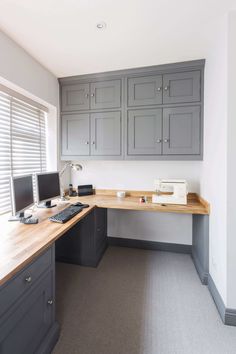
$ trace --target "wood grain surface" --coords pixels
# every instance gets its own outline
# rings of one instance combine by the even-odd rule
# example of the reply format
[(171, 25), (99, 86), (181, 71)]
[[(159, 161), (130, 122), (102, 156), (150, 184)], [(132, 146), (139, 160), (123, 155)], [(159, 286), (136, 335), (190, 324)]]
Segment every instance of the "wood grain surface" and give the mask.
[[(25, 225), (18, 222), (8, 222), (9, 215), (4, 215), (0, 217), (1, 224), (0, 235), (1, 239), (0, 256), (0, 285), (2, 285), (36, 257), (51, 245), (69, 229), (89, 213), (95, 207), (147, 211), (193, 214), (209, 214), (210, 208), (209, 203), (199, 197), (195, 194), (188, 194), (188, 205), (168, 205), (164, 206), (151, 203), (151, 196), (153, 192), (141, 191), (127, 191), (127, 197), (123, 198), (116, 198), (116, 190), (97, 190), (95, 195), (82, 197), (71, 197), (68, 203), (57, 202), (57, 206), (51, 209), (36, 209), (32, 212), (33, 216), (39, 218), (39, 223), (34, 225)], [(48, 220), (49, 217), (57, 213), (78, 200), (84, 203), (89, 204), (89, 208), (85, 209), (65, 224), (54, 223)], [(139, 203), (139, 196), (145, 195), (149, 198), (147, 203)]]

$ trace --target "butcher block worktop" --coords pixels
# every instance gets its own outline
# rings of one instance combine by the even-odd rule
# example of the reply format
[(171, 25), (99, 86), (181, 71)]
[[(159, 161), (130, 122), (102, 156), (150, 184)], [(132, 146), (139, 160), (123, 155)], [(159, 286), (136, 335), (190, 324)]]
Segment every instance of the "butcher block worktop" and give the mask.
[[(153, 192), (147, 192), (137, 191), (127, 192), (126, 198), (117, 198), (115, 190), (97, 190), (95, 195), (83, 197), (72, 197), (69, 202), (74, 203), (79, 200), (90, 205), (89, 208), (85, 209), (69, 221), (64, 224), (50, 222), (47, 218), (57, 213), (69, 205), (68, 203), (63, 203), (58, 201), (58, 206), (51, 209), (39, 209), (35, 208), (32, 215), (39, 218), (39, 223), (34, 225), (25, 225), (18, 222), (8, 222), (9, 215), (4, 215), (0, 217), (1, 224), (0, 239), (1, 237), (0, 258), (0, 285), (2, 285), (36, 257), (55, 242), (61, 236), (89, 213), (96, 207), (106, 208), (148, 211), (207, 215), (210, 211), (209, 203), (191, 192), (188, 196), (188, 205), (169, 205), (163, 206), (151, 203), (151, 196)], [(148, 197), (148, 203), (140, 203), (139, 199), (142, 194)]]

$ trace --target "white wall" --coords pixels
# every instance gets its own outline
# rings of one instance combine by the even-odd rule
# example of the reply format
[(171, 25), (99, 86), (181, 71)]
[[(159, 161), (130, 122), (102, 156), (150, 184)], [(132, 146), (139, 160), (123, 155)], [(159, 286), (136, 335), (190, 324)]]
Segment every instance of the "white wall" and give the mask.
[(59, 94), (58, 91), (58, 85), (57, 78), (40, 64), (17, 44), (2, 32), (0, 30), (0, 76), (11, 82), (46, 102), (57, 107)]
[(21, 93), (26, 96), (44, 105), (49, 109), (48, 118), (48, 165), (50, 170), (56, 170), (58, 166), (58, 145), (57, 143), (59, 138), (58, 129), (59, 87), (57, 78), (34, 59), (23, 49), (0, 30), (0, 82), (6, 86)]
[(211, 205), (210, 226), (210, 273), (224, 301), (226, 302), (226, 206), (226, 156), (227, 152), (226, 148), (227, 130), (227, 18), (225, 17), (218, 25), (218, 29), (213, 40), (208, 52), (205, 69), (205, 100), (204, 123), (204, 160), (202, 165), (201, 186), (201, 195), (209, 201)]
[[(154, 190), (154, 179), (159, 178), (186, 178), (189, 184), (189, 191), (198, 192), (200, 188), (199, 184), (200, 178), (200, 169), (202, 162), (196, 161), (124, 161), (77, 161), (83, 165), (83, 171), (79, 172), (72, 171), (72, 182), (74, 186), (81, 184), (93, 184), (96, 189), (116, 189), (139, 190)], [(112, 237), (134, 238), (155, 241), (178, 243), (191, 244), (192, 232), (192, 220), (190, 215), (185, 216), (183, 215), (148, 213), (132, 212), (111, 210), (108, 214), (108, 235)]]
[(226, 303), (228, 308), (236, 308), (236, 213), (235, 209), (236, 201), (236, 189), (235, 185), (236, 181), (236, 108), (235, 104), (236, 100), (236, 87), (235, 89), (236, 81), (236, 11), (230, 13), (228, 19), (228, 93), (228, 121), (227, 144), (227, 218), (227, 299)]

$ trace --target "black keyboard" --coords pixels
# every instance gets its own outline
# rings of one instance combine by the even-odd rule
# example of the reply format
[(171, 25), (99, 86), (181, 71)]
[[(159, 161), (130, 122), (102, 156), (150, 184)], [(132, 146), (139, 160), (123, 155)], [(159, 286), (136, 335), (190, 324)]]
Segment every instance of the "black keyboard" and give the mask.
[(53, 216), (49, 217), (49, 220), (54, 222), (63, 223), (67, 222), (69, 220), (79, 213), (83, 210), (83, 207), (81, 206), (75, 206), (71, 205), (63, 210), (57, 214), (56, 214)]

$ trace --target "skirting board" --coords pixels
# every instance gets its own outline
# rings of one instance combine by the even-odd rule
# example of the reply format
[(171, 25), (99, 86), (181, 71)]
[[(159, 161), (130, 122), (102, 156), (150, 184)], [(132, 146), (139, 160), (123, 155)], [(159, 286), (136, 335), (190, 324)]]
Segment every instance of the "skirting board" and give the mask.
[(194, 249), (192, 249), (192, 259), (198, 274), (201, 281), (203, 285), (207, 285), (208, 283), (208, 279), (209, 273), (206, 271), (204, 269), (197, 256), (197, 255), (194, 251)]
[(211, 295), (214, 301), (221, 318), (224, 324), (232, 326), (236, 326), (236, 309), (234, 309), (226, 308), (222, 299), (211, 276), (209, 274), (208, 279), (208, 288)]
[(124, 238), (114, 237), (108, 237), (108, 244), (112, 246), (128, 247), (132, 248), (136, 248), (150, 250), (155, 250), (171, 252), (189, 254), (191, 254), (192, 250), (192, 246), (190, 245), (179, 244), (171, 243), (160, 242), (141, 240)]

